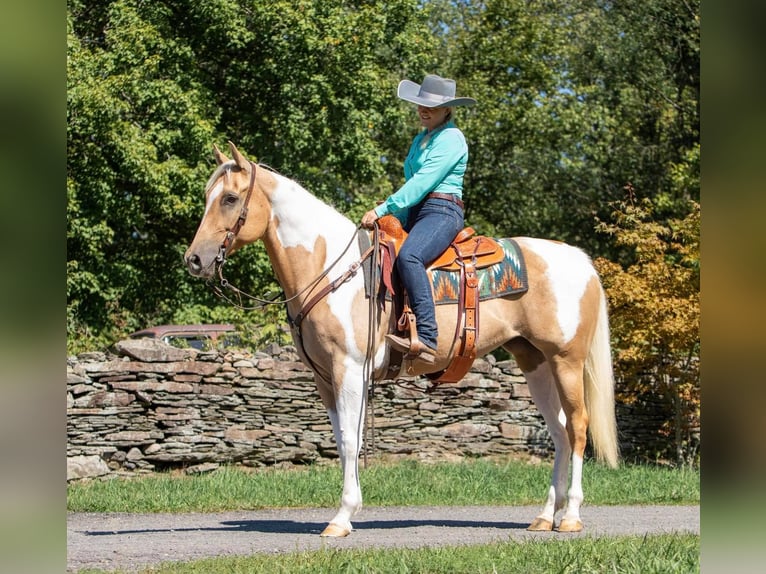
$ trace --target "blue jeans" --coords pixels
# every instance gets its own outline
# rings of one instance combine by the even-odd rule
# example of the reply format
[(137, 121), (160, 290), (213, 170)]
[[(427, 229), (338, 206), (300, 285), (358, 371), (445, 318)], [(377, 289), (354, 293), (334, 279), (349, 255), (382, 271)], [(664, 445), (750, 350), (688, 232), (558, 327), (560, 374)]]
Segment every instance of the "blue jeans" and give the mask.
[(426, 345), (435, 349), (438, 335), (438, 329), (435, 318), (435, 309), (430, 281), (425, 269), (444, 252), (464, 225), (463, 209), (454, 203), (444, 199), (428, 198), (410, 210), (405, 228), (409, 235), (403, 244), (396, 261), (399, 276), (408, 294), (410, 306), (416, 318), (418, 338)]

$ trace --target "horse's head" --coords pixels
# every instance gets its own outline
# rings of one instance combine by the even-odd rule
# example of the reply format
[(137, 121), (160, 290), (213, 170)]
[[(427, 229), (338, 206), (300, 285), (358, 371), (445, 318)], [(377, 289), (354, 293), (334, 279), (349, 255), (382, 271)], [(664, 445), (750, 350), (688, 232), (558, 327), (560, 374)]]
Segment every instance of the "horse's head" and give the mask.
[(206, 188), (206, 205), (204, 215), (193, 240), (183, 257), (191, 275), (208, 278), (214, 274), (217, 264), (222, 263), (225, 257), (241, 247), (259, 239), (263, 236), (268, 226), (270, 218), (269, 202), (259, 185), (257, 179), (257, 166), (245, 158), (230, 141), (229, 146), (233, 159), (230, 159), (214, 145), (214, 152), (218, 167), (209, 179)]

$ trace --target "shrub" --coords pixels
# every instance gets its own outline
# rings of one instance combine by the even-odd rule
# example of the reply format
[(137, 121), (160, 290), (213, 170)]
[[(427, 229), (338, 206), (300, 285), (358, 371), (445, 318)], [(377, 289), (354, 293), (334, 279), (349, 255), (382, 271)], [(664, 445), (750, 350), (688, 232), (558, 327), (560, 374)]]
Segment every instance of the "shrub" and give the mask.
[(624, 262), (616, 263), (599, 257), (595, 262), (603, 281), (611, 309), (611, 323), (617, 383), (617, 400), (628, 405), (660, 398), (665, 407), (659, 433), (668, 438), (670, 452), (656, 452), (657, 457), (672, 456), (679, 465), (692, 463), (698, 460), (700, 401), (699, 366), (700, 340), (699, 332), (700, 312), (700, 204), (689, 200), (689, 212), (684, 218), (661, 222), (654, 219), (654, 206), (648, 198), (636, 201), (632, 193), (628, 198), (613, 204), (612, 223), (599, 222), (597, 229), (614, 237), (617, 245), (624, 249)]

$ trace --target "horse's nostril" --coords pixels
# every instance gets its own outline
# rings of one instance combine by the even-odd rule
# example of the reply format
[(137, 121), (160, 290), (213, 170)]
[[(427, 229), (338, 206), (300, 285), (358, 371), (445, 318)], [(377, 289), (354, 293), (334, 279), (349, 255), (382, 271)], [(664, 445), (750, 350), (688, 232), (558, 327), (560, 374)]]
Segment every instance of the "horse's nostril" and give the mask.
[(187, 264), (189, 268), (193, 271), (199, 271), (201, 268), (201, 260), (197, 254), (193, 254), (187, 257)]

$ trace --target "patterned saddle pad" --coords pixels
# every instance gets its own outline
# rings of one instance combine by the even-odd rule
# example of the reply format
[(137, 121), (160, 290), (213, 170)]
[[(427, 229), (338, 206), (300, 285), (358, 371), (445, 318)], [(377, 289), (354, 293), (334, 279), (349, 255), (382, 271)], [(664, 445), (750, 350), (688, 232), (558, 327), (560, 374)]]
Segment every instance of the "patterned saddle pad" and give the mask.
[[(513, 238), (495, 239), (502, 246), (504, 257), (500, 263), (477, 270), (477, 274), (479, 285), (479, 301), (527, 292), (528, 288), (527, 273), (524, 259), (517, 243)], [(435, 304), (457, 304), (460, 290), (460, 271), (448, 271), (440, 270), (428, 270), (431, 278)]]

